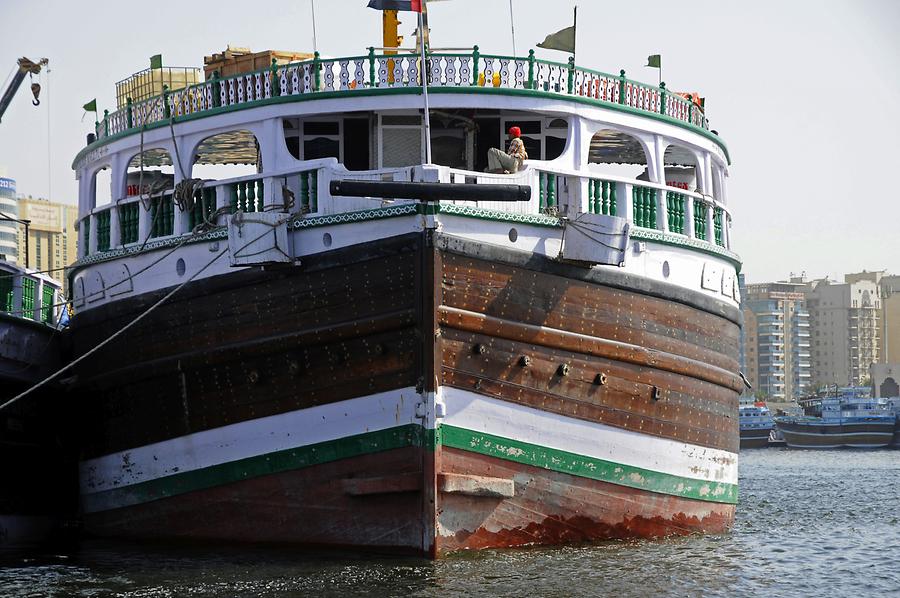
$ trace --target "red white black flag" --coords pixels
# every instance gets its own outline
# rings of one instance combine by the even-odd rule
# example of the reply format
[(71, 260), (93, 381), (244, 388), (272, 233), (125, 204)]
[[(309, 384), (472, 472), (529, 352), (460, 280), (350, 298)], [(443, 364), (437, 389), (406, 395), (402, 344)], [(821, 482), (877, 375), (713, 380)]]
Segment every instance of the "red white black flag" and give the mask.
[(390, 10), (405, 11), (422, 12), (422, 7), (425, 1), (426, 0), (369, 0), (368, 7), (379, 10)]

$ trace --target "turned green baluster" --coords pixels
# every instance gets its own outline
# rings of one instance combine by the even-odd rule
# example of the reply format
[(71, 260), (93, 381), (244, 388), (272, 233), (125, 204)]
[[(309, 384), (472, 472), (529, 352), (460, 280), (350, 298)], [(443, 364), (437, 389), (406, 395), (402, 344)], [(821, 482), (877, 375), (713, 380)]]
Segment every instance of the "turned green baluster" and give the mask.
[(271, 62), (271, 88), (273, 97), (281, 95), (280, 82), (280, 78), (277, 71), (277, 59), (273, 58)]
[(649, 220), (650, 228), (656, 229), (658, 224), (657, 219), (658, 208), (657, 210), (658, 190), (654, 188), (650, 188), (648, 191), (648, 198)]
[(309, 179), (310, 181), (310, 207), (312, 212), (318, 212), (317, 198), (318, 200), (317, 175), (317, 171), (311, 171)]
[(573, 94), (574, 90), (574, 81), (575, 65), (574, 56), (569, 57), (568, 64), (567, 89), (569, 95)]
[(528, 58), (528, 84), (527, 89), (534, 89), (535, 85), (534, 74), (535, 59), (534, 54), (534, 50), (530, 48)]
[(665, 82), (660, 82), (660, 113), (664, 115), (666, 114), (666, 91)]
[(543, 213), (545, 206), (545, 173), (541, 171), (538, 171), (539, 179), (539, 211)]
[(619, 89), (620, 93), (619, 102), (621, 104), (626, 104), (625, 97), (625, 76), (626, 72), (623, 68), (621, 71), (620, 69), (619, 85)]
[(256, 211), (256, 189), (254, 181), (248, 181), (245, 183), (246, 187), (246, 202), (245, 211), (250, 212)]
[(128, 129), (133, 128), (134, 124), (133, 123), (133, 102), (131, 96), (126, 99), (126, 121)]
[(556, 191), (555, 187), (556, 179), (556, 175), (552, 173), (547, 173), (547, 205), (548, 209), (555, 207), (556, 203)]
[(321, 87), (320, 56), (318, 51), (315, 51), (313, 60), (314, 78), (315, 91), (319, 91)]
[(476, 87), (478, 83), (479, 71), (479, 61), (480, 57), (479, 48), (476, 44), (473, 48), (472, 58), (473, 60), (473, 74), (472, 85)]

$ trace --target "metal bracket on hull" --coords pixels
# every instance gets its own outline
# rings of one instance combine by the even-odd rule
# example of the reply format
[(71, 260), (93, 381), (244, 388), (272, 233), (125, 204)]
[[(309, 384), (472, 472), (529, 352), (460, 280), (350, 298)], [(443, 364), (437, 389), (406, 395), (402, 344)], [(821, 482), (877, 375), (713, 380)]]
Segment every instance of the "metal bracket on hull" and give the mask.
[(287, 225), (290, 216), (282, 213), (246, 213), (238, 211), (228, 220), (228, 240), (231, 266), (249, 266), (276, 263), (288, 263), (292, 261), (288, 242)]
[(594, 265), (599, 264), (623, 266), (630, 233), (630, 226), (627, 219), (608, 215), (584, 213), (579, 215), (574, 219), (563, 219), (564, 228), (559, 260)]

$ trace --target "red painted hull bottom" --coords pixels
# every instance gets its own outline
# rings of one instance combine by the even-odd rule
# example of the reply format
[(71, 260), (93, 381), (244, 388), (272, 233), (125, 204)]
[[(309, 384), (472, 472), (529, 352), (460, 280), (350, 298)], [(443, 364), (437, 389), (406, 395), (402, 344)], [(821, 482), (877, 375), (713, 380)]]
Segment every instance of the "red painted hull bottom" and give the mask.
[(701, 532), (720, 533), (729, 530), (734, 520), (735, 505), (701, 501), (645, 491), (515, 463), (450, 448), (442, 448), (441, 468), (444, 472), (515, 479), (515, 496), (504, 500), (444, 493), (440, 494), (438, 552), (445, 553), (466, 549), (567, 544), (618, 539), (657, 538)]
[[(145, 539), (220, 542), (261, 542), (316, 547), (352, 548), (367, 551), (413, 554), (432, 558), (458, 550), (579, 543), (612, 539), (655, 538), (699, 532), (724, 533), (733, 523), (735, 506), (658, 494), (556, 472), (450, 448), (427, 449), (403, 448), (308, 467), (86, 516), (86, 530), (94, 535)], [(514, 480), (514, 496), (503, 498), (437, 491), (435, 507), (429, 499), (428, 484), (435, 484), (435, 476), (424, 475), (436, 460), (442, 473)]]

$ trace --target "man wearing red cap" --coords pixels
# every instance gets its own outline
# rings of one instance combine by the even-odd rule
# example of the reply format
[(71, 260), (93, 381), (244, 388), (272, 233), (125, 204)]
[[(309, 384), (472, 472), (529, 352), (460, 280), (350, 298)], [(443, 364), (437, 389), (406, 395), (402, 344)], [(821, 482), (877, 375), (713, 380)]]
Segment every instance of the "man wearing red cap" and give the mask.
[(521, 136), (521, 132), (520, 128), (516, 126), (511, 126), (508, 131), (510, 142), (506, 152), (496, 148), (490, 148), (488, 154), (488, 172), (509, 174), (517, 172), (521, 168), (523, 161), (528, 158)]

